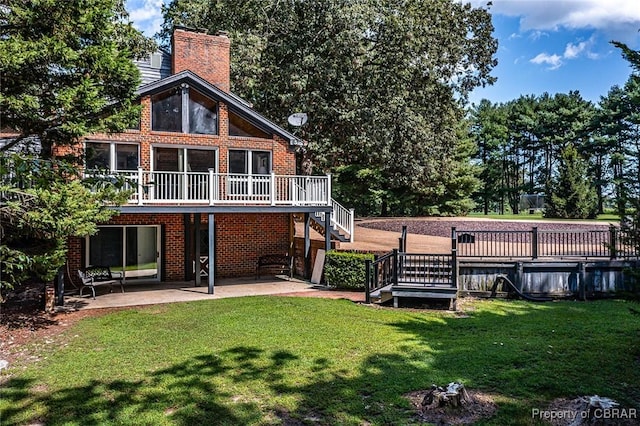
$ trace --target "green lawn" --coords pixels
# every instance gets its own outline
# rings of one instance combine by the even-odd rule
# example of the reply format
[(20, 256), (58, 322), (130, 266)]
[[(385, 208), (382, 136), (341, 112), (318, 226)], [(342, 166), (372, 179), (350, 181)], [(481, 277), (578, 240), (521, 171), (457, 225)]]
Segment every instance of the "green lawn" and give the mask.
[(41, 346), (41, 362), (12, 366), (12, 375), (2, 387), (0, 397), (1, 425), (22, 424), (251, 425), (288, 424), (353, 425), (401, 425), (418, 423), (403, 393), (461, 380), (468, 388), (495, 393), (499, 411), (486, 424), (530, 424), (532, 408), (543, 408), (554, 398), (596, 394), (613, 398), (627, 407), (640, 406), (640, 318), (630, 313), (628, 302), (618, 301), (534, 303), (517, 301), (475, 301), (465, 306), (465, 313), (379, 309), (340, 300), (276, 297), (249, 297), (135, 308), (81, 321), (67, 331), (65, 341)]

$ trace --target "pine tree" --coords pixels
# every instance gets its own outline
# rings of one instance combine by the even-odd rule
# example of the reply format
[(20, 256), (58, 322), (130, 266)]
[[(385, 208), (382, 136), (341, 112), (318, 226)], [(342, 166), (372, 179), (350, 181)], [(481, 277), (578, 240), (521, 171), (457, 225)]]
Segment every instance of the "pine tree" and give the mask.
[(559, 161), (559, 170), (557, 178), (550, 181), (544, 216), (551, 218), (563, 218), (582, 219), (595, 218), (597, 214), (597, 195), (586, 173), (587, 165), (573, 145), (569, 144), (562, 150)]

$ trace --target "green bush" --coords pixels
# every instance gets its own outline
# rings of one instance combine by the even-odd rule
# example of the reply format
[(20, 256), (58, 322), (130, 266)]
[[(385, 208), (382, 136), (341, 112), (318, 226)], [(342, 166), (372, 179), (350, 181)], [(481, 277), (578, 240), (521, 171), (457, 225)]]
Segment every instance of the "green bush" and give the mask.
[(366, 277), (365, 262), (366, 259), (374, 260), (374, 254), (368, 254), (349, 252), (330, 251), (326, 253), (324, 271), (325, 279), (328, 285), (338, 288), (364, 290)]

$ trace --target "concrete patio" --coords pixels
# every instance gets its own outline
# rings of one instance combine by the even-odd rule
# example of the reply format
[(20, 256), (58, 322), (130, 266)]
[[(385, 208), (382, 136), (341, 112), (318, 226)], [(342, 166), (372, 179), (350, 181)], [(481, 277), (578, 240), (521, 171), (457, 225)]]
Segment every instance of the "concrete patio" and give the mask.
[(118, 286), (113, 286), (113, 292), (109, 292), (108, 286), (96, 287), (96, 299), (92, 298), (89, 291), (89, 296), (80, 297), (76, 294), (65, 296), (65, 307), (77, 310), (122, 307), (213, 299), (265, 295), (291, 295), (315, 297), (344, 298), (355, 301), (364, 301), (364, 292), (347, 292), (330, 290), (323, 286), (313, 284), (309, 282), (285, 277), (272, 277), (256, 280), (252, 277), (239, 278), (223, 279), (217, 280), (214, 289), (214, 294), (208, 294), (208, 287), (204, 285), (196, 287), (193, 282), (182, 282), (139, 284), (133, 284), (125, 285), (125, 292), (121, 293)]

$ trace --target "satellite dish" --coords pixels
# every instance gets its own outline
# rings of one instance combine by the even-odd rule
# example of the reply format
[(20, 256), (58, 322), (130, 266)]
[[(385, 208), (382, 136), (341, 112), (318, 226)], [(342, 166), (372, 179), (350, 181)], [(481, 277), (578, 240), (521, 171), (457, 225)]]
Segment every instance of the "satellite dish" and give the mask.
[(307, 114), (302, 112), (298, 112), (300, 113), (295, 113), (289, 116), (288, 119), (289, 124), (293, 126), (299, 127), (303, 125), (307, 122), (308, 118)]

